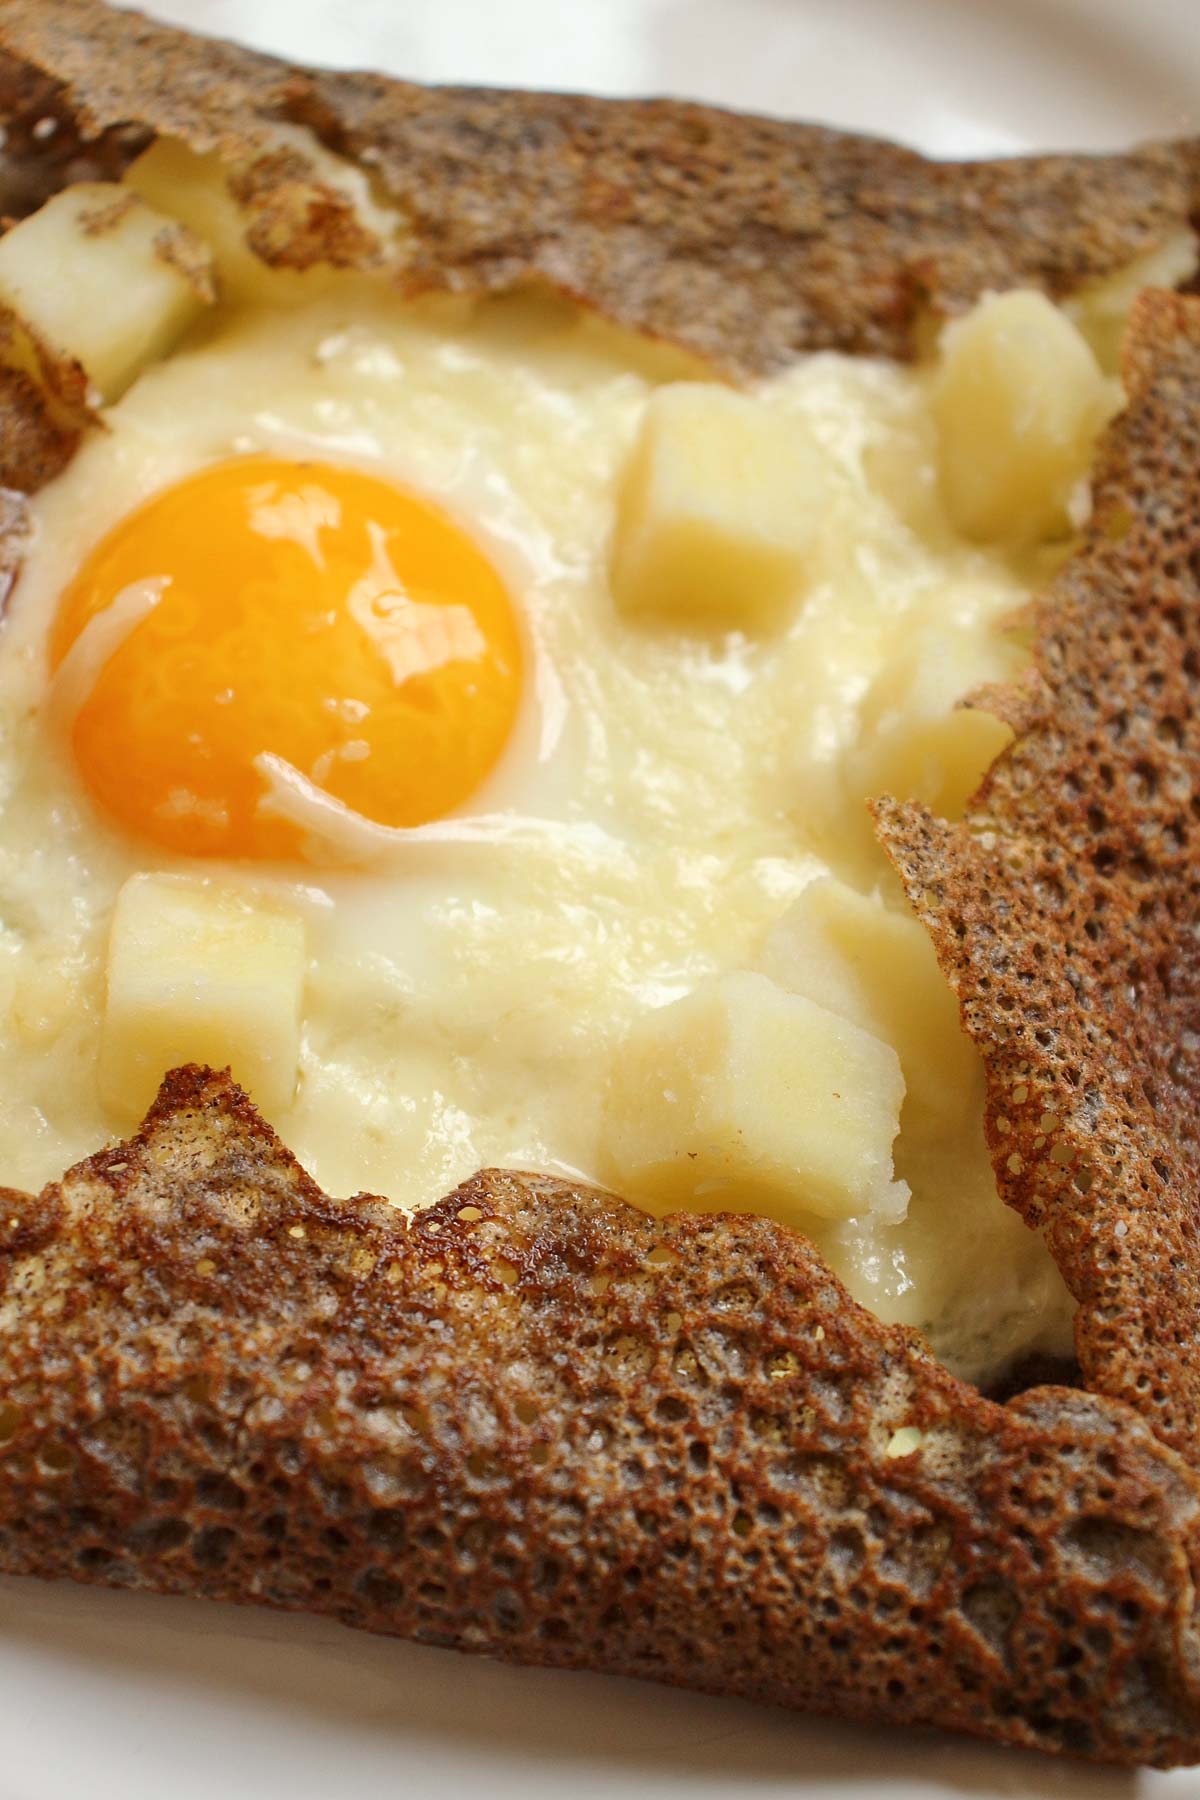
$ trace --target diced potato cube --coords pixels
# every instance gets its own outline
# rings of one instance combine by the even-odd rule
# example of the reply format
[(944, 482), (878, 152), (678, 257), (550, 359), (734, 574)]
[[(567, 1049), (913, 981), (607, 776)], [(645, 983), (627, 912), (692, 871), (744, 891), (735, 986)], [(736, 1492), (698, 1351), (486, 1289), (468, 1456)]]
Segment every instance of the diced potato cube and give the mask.
[(1119, 404), (1119, 389), (1104, 376), (1086, 340), (1061, 310), (1040, 292), (1021, 290), (987, 298), (944, 332), (932, 403), (940, 437), (940, 487), (951, 521), (969, 537), (985, 540), (1035, 541), (1065, 531), (1077, 516), (1096, 436)]
[(809, 557), (825, 511), (826, 481), (823, 456), (800, 421), (773, 412), (761, 403), (713, 383), (681, 382), (658, 389), (649, 400), (621, 487), (611, 557), (612, 590), (617, 604), (625, 613), (682, 619), (713, 627), (759, 631), (777, 625), (802, 598)]
[(77, 359), (107, 402), (117, 398), (148, 363), (164, 355), (212, 298), (208, 256), (200, 242), (173, 220), (149, 208), (123, 185), (95, 182), (66, 187), (0, 238), (0, 299), (13, 308), (53, 348)]
[(119, 893), (111, 926), (99, 1074), (103, 1099), (119, 1115), (138, 1117), (152, 1099), (166, 1070), (191, 1061), (231, 1070), (265, 1112), (276, 1113), (291, 1105), (297, 1077), (301, 1008), (306, 962), (304, 926), (296, 914), (253, 902), (234, 890), (182, 877), (146, 873), (128, 879)]
[(1132, 303), (1141, 289), (1148, 286), (1174, 288), (1195, 275), (1200, 257), (1200, 246), (1193, 231), (1183, 228), (1167, 237), (1159, 246), (1109, 276), (1079, 288), (1065, 304), (1064, 309), (1079, 327), (1106, 373), (1115, 374), (1119, 371), (1121, 342)]
[(916, 919), (886, 907), (879, 899), (863, 895), (827, 876), (808, 885), (769, 935), (762, 960), (763, 971), (777, 984), (839, 1015), (896, 1050), (905, 1083), (906, 1120), (910, 1109), (949, 1128), (980, 1098), (981, 1066), (977, 1051), (962, 1030), (957, 1001), (939, 966), (930, 939)]
[(963, 697), (986, 682), (1010, 673), (1010, 658), (980, 636), (953, 638), (936, 629), (915, 631), (886, 665), (864, 706), (862, 742), (847, 758), (847, 777), (857, 793), (870, 798), (886, 793), (921, 801), (944, 818), (958, 819), (993, 761), (1013, 739), (1011, 727), (986, 710), (959, 705)]
[(908, 717), (898, 716), (890, 727), (878, 734), (870, 761), (874, 772), (866, 777), (866, 789), (872, 796), (888, 793), (922, 801), (943, 818), (958, 820), (991, 764), (1012, 740), (1012, 729), (985, 710), (957, 706), (941, 713), (916, 711)]
[[(183, 221), (211, 247), (223, 295), (284, 306), (302, 302), (325, 290), (337, 276), (333, 265), (321, 259), (312, 224), (314, 212), (333, 230), (332, 207), (339, 210), (336, 226), (339, 254), (350, 252), (352, 261), (369, 261), (372, 253), (396, 239), (400, 231), (399, 215), (375, 199), (367, 173), (327, 150), (311, 132), (279, 123), (272, 132), (273, 147), (263, 153), (277, 160), (268, 203), (257, 203), (252, 184), (243, 189), (245, 203), (240, 205), (229, 185), (229, 171), (218, 154), (197, 154), (179, 140), (160, 137), (126, 170), (123, 180), (148, 202)], [(270, 263), (249, 247), (248, 235), (274, 255)], [(295, 172), (285, 181), (278, 160), (291, 156)]]
[(199, 155), (177, 140), (164, 137), (156, 140), (125, 172), (124, 182), (151, 205), (171, 212), (210, 246), (223, 293), (237, 298), (271, 298), (273, 287), (288, 286), (288, 277), (278, 278), (248, 247), (245, 236), (250, 220), (231, 194), (219, 156)]
[(759, 973), (741, 972), (708, 979), (689, 995), (636, 1021), (616, 1057), (606, 1100), (603, 1151), (613, 1183), (639, 1202), (653, 1206), (755, 1211), (793, 1220), (806, 1215), (837, 1219), (875, 1212), (894, 1218), (903, 1215), (908, 1189), (892, 1180), (892, 1144), (905, 1087), (895, 1051), (824, 1007), (785, 991)]

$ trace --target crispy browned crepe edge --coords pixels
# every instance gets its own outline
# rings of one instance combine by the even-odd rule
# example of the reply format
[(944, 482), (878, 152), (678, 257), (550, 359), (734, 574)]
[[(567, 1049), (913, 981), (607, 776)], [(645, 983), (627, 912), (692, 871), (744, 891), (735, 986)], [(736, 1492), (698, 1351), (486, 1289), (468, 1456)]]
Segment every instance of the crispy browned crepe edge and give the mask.
[[(1114, 1761), (1199, 1758), (1194, 1408), (1183, 1307), (1195, 1276), (1189, 1125), (1159, 1154), (1183, 1113), (1191, 1064), (1155, 1041), (1155, 1075), (1170, 1064), (1169, 1118), (1158, 1085), (1128, 1108), (1129, 1070), (1190, 994), (1170, 889), (1162, 983), (1181, 1005), (1116, 1006), (1128, 932), (1088, 1004), (1112, 1009), (1110, 1045), (1133, 1034), (1044, 1131), (1046, 1067), (1069, 1088), (1060, 985), (1033, 989), (1024, 963), (1003, 1005), (986, 997), (1010, 934), (1020, 959), (1033, 943), (1013, 905), (1038, 900), (1038, 941), (1059, 974), (1072, 944), (1046, 925), (1061, 773), (1041, 736), (1013, 818), (992, 819), (1005, 765), (959, 838), (914, 812), (883, 809), (883, 831), (954, 980), (995, 1077), (990, 1122), (999, 1149), (1015, 1110), (1013, 1068), (1029, 1068), (1019, 1148), (1003, 1175), (1081, 1294), (1082, 1363), (1098, 1393), (1042, 1388), (999, 1409), (943, 1372), (910, 1335), (885, 1329), (850, 1301), (804, 1240), (762, 1220), (651, 1220), (604, 1196), (489, 1174), (410, 1227), (376, 1202), (326, 1202), (222, 1077), (182, 1072), (170, 1081), (145, 1131), (37, 1199), (14, 1195), (0, 1249), (0, 1567), (325, 1610), (354, 1623), (526, 1659), (652, 1675), (857, 1716), (938, 1723)], [(70, 80), (69, 92), (31, 77), (28, 66), (5, 71), (19, 189), (31, 197), (83, 168), (117, 169), (150, 130), (218, 148), (231, 160), (257, 248), (287, 262), (388, 259), (395, 251), (354, 241), (335, 197), (265, 140), (273, 122), (305, 122), (342, 153), (369, 160), (413, 226), (393, 273), (405, 289), (550, 281), (636, 326), (750, 371), (824, 345), (907, 354), (917, 308), (1033, 281), (1057, 294), (1153, 248), (1195, 209), (1194, 145), (1123, 157), (938, 167), (881, 143), (671, 104), (429, 92), (373, 78), (311, 74), (130, 21), (85, 0), (9, 5), (0, 41)], [(1195, 313), (1180, 301), (1145, 308), (1131, 353), (1134, 398), (1100, 476), (1108, 564), (1094, 541), (1063, 578), (1078, 608), (1101, 592), (1118, 627), (1159, 621), (1144, 577), (1168, 579), (1183, 624), (1138, 640), (1143, 653), (1081, 627), (1055, 697), (1087, 711), (1096, 691), (1147, 706), (1157, 752), (1150, 800), (1191, 780), (1188, 733), (1160, 730), (1195, 604), (1195, 538), (1183, 542), (1186, 461), (1164, 468), (1165, 429), (1192, 445), (1200, 411)], [(1097, 894), (1147, 880), (1122, 838), (1115, 864), (1084, 809)], [(1119, 1070), (1120, 1153), (1087, 1180), (1104, 1080)], [(1123, 789), (1126, 833), (1180, 826)], [(36, 409), (0, 406), (0, 465)], [(978, 899), (999, 868), (1017, 875), (988, 919)], [(1114, 509), (1135, 519), (1130, 563)]]
[[(368, 74), (305, 70), (220, 41), (196, 38), (92, 0), (8, 0), (0, 13), (0, 47), (15, 58), (0, 74), (0, 104), (9, 121), (8, 164), (17, 207), (86, 166), (115, 169), (156, 133), (220, 153), (232, 171), (254, 249), (276, 265), (387, 266), (402, 290), (494, 291), (533, 281), (560, 289), (633, 329), (677, 342), (737, 376), (761, 375), (814, 348), (910, 356), (921, 310), (957, 311), (988, 290), (1032, 284), (1060, 297), (1160, 246), (1200, 211), (1200, 138), (1109, 156), (1057, 155), (974, 163), (935, 162), (879, 139), (668, 100), (617, 102), (588, 96), (423, 87)], [(300, 146), (279, 144), (279, 126), (304, 125), (335, 152), (366, 167), (403, 224), (387, 244), (364, 228), (344, 195), (324, 183)], [(56, 137), (37, 136), (47, 118), (60, 122)]]

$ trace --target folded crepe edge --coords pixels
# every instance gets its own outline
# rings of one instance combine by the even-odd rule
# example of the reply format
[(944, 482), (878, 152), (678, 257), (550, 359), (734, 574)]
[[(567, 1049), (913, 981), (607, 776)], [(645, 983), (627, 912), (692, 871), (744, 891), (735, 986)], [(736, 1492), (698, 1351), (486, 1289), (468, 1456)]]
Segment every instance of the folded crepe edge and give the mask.
[[(1195, 1418), (1187, 1302), (1197, 1277), (1188, 1097), (1193, 1056), (1176, 1027), (1188, 1002), (1185, 812), (1194, 761), (1184, 709), (1197, 566), (1182, 508), (1200, 404), (1195, 302), (1144, 300), (1130, 336), (1131, 407), (1110, 433), (1097, 483), (1097, 525), (1045, 604), (1041, 675), (1078, 739), (1060, 764), (1061, 733), (1022, 698), (1024, 729), (960, 829), (881, 802), (880, 830), (932, 935), (990, 1071), (989, 1130), (1005, 1193), (1046, 1236), (1080, 1302), (1080, 1361), (1091, 1392), (1041, 1387), (999, 1408), (937, 1366), (915, 1335), (883, 1326), (851, 1301), (805, 1239), (763, 1219), (648, 1219), (612, 1197), (490, 1171), (410, 1223), (377, 1200), (327, 1201), (224, 1076), (177, 1070), (137, 1138), (88, 1160), (36, 1199), (11, 1193), (0, 1242), (0, 1568), (319, 1610), (365, 1627), (531, 1661), (636, 1673), (843, 1715), (943, 1725), (1106, 1761), (1198, 1760)], [(920, 306), (954, 310), (988, 287), (1033, 284), (1060, 295), (1152, 248), (1197, 210), (1197, 146), (1157, 146), (1125, 156), (940, 166), (873, 140), (680, 105), (415, 88), (369, 76), (311, 73), (75, 0), (11, 1), (0, 21), (10, 165), (27, 200), (81, 172), (115, 173), (157, 131), (221, 153), (235, 172), (253, 247), (295, 267), (332, 249), (312, 228), (320, 171), (270, 165), (272, 126), (291, 121), (371, 169), (408, 221), (399, 245), (360, 246), (351, 257), (389, 255), (400, 287), (490, 290), (539, 279), (748, 375), (819, 347), (908, 355)], [(1077, 997), (1070, 933), (1116, 918), (1112, 981), (1088, 989), (1082, 1046), (1063, 1044), (1062, 983)], [(9, 455), (36, 409), (21, 395), (0, 407), (0, 469), (39, 484), (50, 466)], [(1162, 875), (1161, 973), (1128, 962)], [(1094, 877), (1065, 909), (1043, 904), (1081, 843)], [(1150, 1033), (1166, 1028), (1147, 1095), (1126, 1092)], [(1109, 758), (1133, 722), (1158, 751)], [(1040, 934), (1022, 933), (1013, 909), (1033, 896)], [(1172, 596), (1160, 631), (1149, 583), (1165, 580)], [(1149, 863), (1143, 838), (1165, 831), (1173, 852)], [(1090, 726), (1101, 692), (1105, 753)], [(1065, 792), (1076, 835), (1057, 832)]]

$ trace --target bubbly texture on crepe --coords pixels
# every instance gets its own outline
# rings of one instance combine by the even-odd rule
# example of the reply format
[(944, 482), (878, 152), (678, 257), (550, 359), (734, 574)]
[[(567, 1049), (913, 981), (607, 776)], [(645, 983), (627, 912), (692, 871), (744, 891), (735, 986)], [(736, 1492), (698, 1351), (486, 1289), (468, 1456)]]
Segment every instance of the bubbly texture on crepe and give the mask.
[[(1195, 1374), (1194, 939), (1199, 570), (1200, 302), (1153, 295), (1137, 308), (1126, 354), (1129, 405), (1101, 451), (1093, 521), (1044, 605), (1035, 677), (1005, 700), (1019, 736), (958, 828), (884, 804), (880, 826), (990, 1067), (990, 1131), (1002, 1192), (1046, 1237), (1081, 1306), (1077, 1341), (1085, 1388), (1032, 1388), (1000, 1408), (940, 1369), (918, 1340), (855, 1307), (805, 1240), (770, 1222), (723, 1216), (652, 1221), (607, 1197), (538, 1179), (486, 1173), (411, 1224), (369, 1199), (334, 1204), (317, 1191), (226, 1078), (177, 1072), (138, 1138), (92, 1158), (36, 1199), (12, 1192), (0, 1209), (0, 1568), (309, 1607), (370, 1627), (515, 1658), (636, 1673), (873, 1719), (946, 1723), (1013, 1742), (1120, 1762), (1200, 1758)], [(13, 211), (81, 172), (115, 172), (158, 131), (229, 160), (255, 252), (292, 269), (323, 261), (384, 268), (403, 288), (496, 289), (535, 277), (744, 374), (813, 348), (912, 354), (920, 315), (1016, 282), (1064, 295), (1159, 249), (1197, 210), (1199, 154), (1189, 143), (1118, 156), (939, 166), (873, 141), (688, 107), (422, 90), (368, 76), (311, 74), (110, 13), (90, 0), (9, 5), (0, 23)], [(11, 322), (0, 390), (0, 469), (11, 486), (37, 487), (69, 456), (88, 407), (69, 370), (30, 372), (31, 346)], [(277, 124), (299, 124), (366, 166), (404, 229), (372, 239), (300, 151), (272, 148)]]

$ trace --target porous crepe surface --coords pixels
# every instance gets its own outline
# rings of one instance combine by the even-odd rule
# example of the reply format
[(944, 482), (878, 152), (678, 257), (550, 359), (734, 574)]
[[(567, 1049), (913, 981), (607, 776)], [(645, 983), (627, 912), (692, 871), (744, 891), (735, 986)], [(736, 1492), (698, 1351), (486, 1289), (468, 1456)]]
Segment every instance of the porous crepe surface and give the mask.
[[(690, 104), (418, 86), (369, 74), (306, 71), (236, 46), (196, 38), (90, 0), (6, 0), (0, 11), (0, 45), (24, 61), (0, 88), (20, 152), (39, 117), (61, 117), (70, 124), (54, 154), (61, 167), (78, 153), (80, 133), (114, 161), (155, 132), (220, 152), (231, 162), (256, 249), (276, 263), (387, 261), (404, 289), (492, 290), (540, 280), (585, 300), (625, 325), (674, 340), (735, 374), (765, 374), (801, 351), (826, 348), (907, 356), (923, 304), (953, 312), (986, 290), (1033, 284), (1059, 296), (1157, 246), (1200, 210), (1200, 140), (1154, 146), (1116, 157), (1050, 156), (985, 163), (939, 163), (876, 139)], [(404, 222), (400, 237), (384, 246), (356, 224), (344, 198), (312, 178), (301, 152), (272, 139), (279, 123), (308, 125), (333, 150), (369, 165)], [(28, 65), (52, 74), (59, 89), (31, 80)]]
[(1147, 290), (1136, 304), (1124, 347), (1127, 407), (1103, 442), (1094, 476), (1094, 510), (1082, 543), (1041, 602), (1035, 672), (1020, 696), (1020, 735), (993, 768), (961, 825), (940, 823), (917, 805), (882, 804), (880, 831), (961, 1001), (966, 1028), (984, 1053), (989, 1079), (987, 1126), (1003, 1197), (1041, 1230), (1079, 1305), (1076, 1349), (1086, 1385), (1135, 1405), (1162, 1438), (1200, 1468), (1200, 1195), (1196, 1136), (1200, 1072), (1200, 300)]
[[(613, 1197), (550, 1180), (487, 1171), (412, 1220), (371, 1197), (332, 1203), (313, 1185), (227, 1077), (192, 1068), (174, 1073), (139, 1136), (80, 1165), (34, 1202), (11, 1197), (0, 1212), (1, 1569), (316, 1610), (364, 1627), (534, 1662), (612, 1670), (875, 1720), (939, 1723), (1043, 1748), (1147, 1762), (1194, 1756), (1200, 1743), (1200, 1657), (1192, 1574), (1200, 1549), (1200, 1490), (1190, 1472), (1130, 1411), (1068, 1389), (1040, 1389), (1000, 1408), (953, 1380), (909, 1331), (882, 1326), (855, 1305), (802, 1237), (756, 1217), (651, 1219)], [(897, 1455), (896, 1431), (920, 1429), (917, 1452)]]
[[(225, 1077), (177, 1071), (139, 1139), (93, 1158), (37, 1199), (6, 1193), (0, 1211), (0, 1568), (319, 1609), (364, 1626), (527, 1660), (617, 1670), (875, 1719), (928, 1721), (1102, 1759), (1165, 1762), (1200, 1759), (1194, 1410), (1185, 1353), (1195, 1278), (1187, 1088), (1193, 1045), (1178, 1032), (1192, 943), (1186, 844), (1193, 769), (1179, 697), (1190, 678), (1200, 361), (1195, 305), (1143, 302), (1130, 352), (1131, 408), (1104, 453), (1099, 527), (1049, 604), (1041, 672), (1005, 701), (1022, 731), (1042, 731), (1030, 765), (1023, 737), (960, 834), (911, 809), (883, 808), (882, 826), (992, 1067), (992, 1141), (1012, 1132), (1021, 1069), (1079, 1096), (1018, 1120), (1011, 1187), (1082, 1294), (1081, 1357), (1094, 1392), (1042, 1387), (997, 1407), (938, 1367), (914, 1335), (884, 1327), (852, 1303), (805, 1239), (760, 1218), (647, 1219), (616, 1199), (535, 1178), (488, 1172), (411, 1224), (377, 1200), (322, 1197)], [(70, 91), (9, 63), (17, 194), (26, 202), (79, 172), (114, 171), (159, 127), (228, 156), (256, 246), (282, 262), (391, 260), (403, 284), (499, 287), (536, 274), (622, 317), (753, 372), (822, 345), (906, 354), (920, 295), (952, 309), (986, 286), (1032, 280), (1057, 293), (1163, 240), (1195, 205), (1195, 147), (944, 169), (872, 141), (690, 108), (424, 91), (370, 77), (313, 75), (64, 0), (7, 4), (0, 39), (69, 81)], [(266, 131), (279, 119), (309, 123), (334, 147), (374, 162), (411, 217), (401, 248), (362, 242), (297, 151), (266, 153)], [(1049, 749), (1064, 738), (1042, 703), (1049, 694), (1120, 736), (1135, 716), (1154, 757), (1095, 763), (1109, 802), (1084, 807)], [(1068, 854), (1064, 806), (1083, 850), (1069, 908), (1019, 916)], [(1103, 969), (1128, 956), (1140, 907), (1159, 960), (1132, 1000)], [(1076, 921), (1100, 944), (1085, 996), (1069, 971)], [(1015, 795), (1000, 857), (992, 812), (1008, 781)], [(1167, 1069), (1172, 1086), (1129, 1097), (1144, 1068)], [(1170, 845), (1152, 882), (1139, 859), (1162, 833)], [(0, 420), (0, 467), (29, 417)], [(592, 204), (617, 167), (629, 190)], [(1079, 1145), (1098, 1117), (1119, 1134)], [(1063, 642), (1057, 607), (1079, 612)]]

